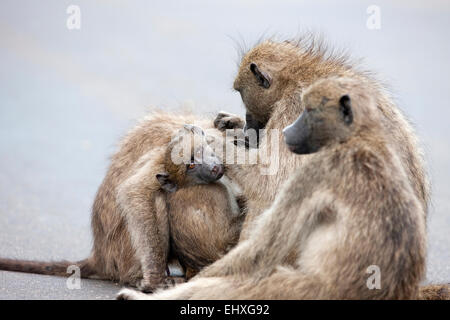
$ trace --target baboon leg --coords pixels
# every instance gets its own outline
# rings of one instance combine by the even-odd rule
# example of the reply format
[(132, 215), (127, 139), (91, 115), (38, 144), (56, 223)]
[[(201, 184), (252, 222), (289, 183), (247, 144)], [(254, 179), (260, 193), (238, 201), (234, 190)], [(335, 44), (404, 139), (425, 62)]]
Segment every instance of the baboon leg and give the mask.
[[(167, 290), (160, 290), (153, 294), (149, 295), (143, 294), (134, 290), (124, 289), (118, 294), (118, 299), (157, 300), (183, 300), (188, 299), (197, 300), (208, 299), (212, 300), (216, 299), (233, 300), (231, 299), (246, 300), (277, 300), (300, 299), (356, 299), (364, 297), (360, 293), (349, 296), (349, 292), (344, 291), (340, 292), (328, 286), (317, 277), (310, 275), (305, 275), (298, 271), (288, 268), (278, 267), (273, 273), (268, 276), (263, 278), (253, 277), (232, 277), (210, 278), (198, 278), (189, 282)], [(449, 300), (449, 285), (428, 285), (420, 288), (420, 294), (419, 299), (432, 300)], [(364, 298), (378, 298), (370, 295)]]
[[(329, 204), (325, 197), (321, 203), (321, 207), (317, 207), (317, 200), (314, 195), (309, 199), (304, 201), (302, 205), (308, 210), (302, 210), (302, 208), (286, 208), (281, 204), (277, 203), (270, 209), (264, 212), (258, 219), (248, 239), (241, 242), (223, 257), (201, 271), (197, 277), (219, 277), (237, 274), (251, 274), (256, 271), (263, 270), (269, 270), (277, 265), (282, 263), (292, 250), (299, 247), (299, 244), (303, 242), (313, 230), (320, 212)], [(315, 205), (314, 211), (305, 207)], [(294, 230), (291, 227), (293, 225), (300, 227)]]
[(254, 277), (236, 278), (232, 277), (210, 278), (200, 278), (167, 290), (162, 290), (150, 295), (143, 294), (134, 290), (124, 289), (117, 296), (118, 299), (132, 300), (182, 300), (190, 299), (195, 300), (212, 299), (221, 299), (230, 300), (234, 299), (245, 300), (262, 300), (311, 299), (329, 298), (327, 295), (327, 287), (318, 279), (287, 268), (277, 268), (274, 273), (267, 277), (260, 279)]
[(148, 161), (148, 163), (142, 167), (119, 187), (118, 194), (119, 205), (127, 222), (127, 227), (131, 237), (132, 245), (141, 264), (143, 276), (141, 283), (137, 287), (143, 291), (150, 292), (164, 284), (169, 246), (167, 213), (165, 207), (160, 207), (166, 204), (158, 198), (158, 194), (151, 199), (148, 197), (158, 191), (152, 185), (151, 179), (155, 177), (153, 165), (153, 161)]

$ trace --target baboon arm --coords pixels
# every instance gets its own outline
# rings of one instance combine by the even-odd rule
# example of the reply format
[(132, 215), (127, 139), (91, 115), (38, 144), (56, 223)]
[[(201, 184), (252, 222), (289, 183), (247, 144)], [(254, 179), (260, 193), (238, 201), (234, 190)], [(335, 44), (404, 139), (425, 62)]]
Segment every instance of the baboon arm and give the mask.
[(146, 289), (151, 290), (158, 286), (164, 280), (166, 267), (169, 242), (168, 237), (168, 226), (167, 215), (164, 207), (165, 203), (157, 198), (160, 197), (158, 188), (153, 180), (157, 169), (154, 165), (154, 161), (150, 161), (140, 168), (118, 188), (118, 200), (122, 213), (126, 220), (129, 233), (131, 237), (133, 249), (134, 248), (142, 266), (143, 278), (142, 289)]
[[(201, 271), (197, 277), (219, 277), (237, 274), (251, 274), (256, 271), (265, 270), (269, 270), (279, 264), (282, 264), (292, 250), (299, 250), (300, 246), (312, 231), (315, 225), (321, 209), (311, 210), (307, 207), (310, 201), (306, 201), (304, 211), (303, 204), (300, 208), (293, 206), (287, 208), (280, 202), (276, 201), (271, 208), (267, 210), (257, 219), (248, 239), (240, 243), (223, 257)], [(281, 193), (280, 198), (284, 197)]]

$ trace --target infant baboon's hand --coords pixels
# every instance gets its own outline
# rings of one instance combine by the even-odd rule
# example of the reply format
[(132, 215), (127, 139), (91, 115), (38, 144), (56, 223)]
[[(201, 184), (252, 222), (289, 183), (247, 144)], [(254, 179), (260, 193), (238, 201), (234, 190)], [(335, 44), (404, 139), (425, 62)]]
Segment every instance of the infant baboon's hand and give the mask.
[(245, 121), (237, 115), (222, 111), (220, 112), (219, 112), (214, 121), (214, 125), (218, 130), (223, 131), (227, 130), (228, 129), (243, 129), (245, 125)]

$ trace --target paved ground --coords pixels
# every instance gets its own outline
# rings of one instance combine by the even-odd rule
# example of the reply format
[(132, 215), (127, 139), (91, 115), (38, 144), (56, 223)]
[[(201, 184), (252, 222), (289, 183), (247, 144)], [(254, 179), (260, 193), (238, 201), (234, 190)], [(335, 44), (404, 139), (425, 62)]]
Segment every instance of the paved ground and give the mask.
[[(89, 253), (91, 242), (89, 219), (91, 204), (119, 138), (153, 105), (168, 109), (190, 107), (201, 113), (223, 109), (242, 114), (243, 110), (239, 96), (231, 90), (237, 58), (232, 38), (252, 44), (264, 33), (292, 36), (300, 29), (307, 28), (322, 32), (332, 45), (347, 48), (357, 57), (366, 57), (364, 65), (379, 72), (391, 85), (403, 110), (411, 117), (424, 144), (434, 190), (428, 228), (429, 232), (428, 282), (450, 281), (450, 145), (449, 141), (450, 91), (450, 43), (448, 33), (450, 25), (450, 4), (446, 1), (376, 1), (381, 10), (381, 30), (369, 30), (366, 26), (368, 1), (234, 1), (214, 2), (126, 1), (49, 1), (43, 2), (2, 0), (0, 6), (0, 141), (0, 256), (33, 259), (82, 259)], [(116, 285), (99, 281), (82, 281), (81, 290), (69, 290), (63, 278), (0, 272), (0, 299), (110, 299), (118, 289)], [(81, 30), (66, 29), (66, 7), (71, 4), (79, 4), (81, 11)]]

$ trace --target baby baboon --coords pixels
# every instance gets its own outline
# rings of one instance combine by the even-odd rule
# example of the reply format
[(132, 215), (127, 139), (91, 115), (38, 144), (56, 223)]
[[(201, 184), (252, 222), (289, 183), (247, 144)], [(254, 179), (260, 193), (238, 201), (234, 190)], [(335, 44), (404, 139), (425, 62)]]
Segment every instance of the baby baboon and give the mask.
[[(185, 268), (188, 279), (196, 274), (199, 270), (220, 258), (234, 246), (238, 241), (245, 210), (245, 202), (237, 186), (232, 183), (224, 174), (223, 164), (218, 164), (218, 160), (215, 154), (207, 154), (212, 150), (204, 147), (206, 140), (202, 143), (196, 143), (197, 148), (191, 153), (196, 156), (186, 168), (169, 161), (172, 149), (170, 144), (166, 154), (165, 172), (156, 175), (163, 190), (167, 191), (167, 207), (169, 218), (171, 249), (171, 254), (176, 257)], [(198, 139), (205, 135), (200, 127), (190, 126)], [(180, 144), (176, 139), (171, 144)], [(209, 167), (207, 163), (213, 163), (213, 168)], [(207, 135), (206, 139), (213, 138)]]
[(219, 259), (233, 247), (237, 244), (244, 216), (245, 204), (240, 201), (239, 192), (226, 175), (214, 184), (192, 186), (181, 189), (167, 195), (171, 242), (171, 252), (186, 269), (186, 278), (189, 279), (204, 267)]
[[(374, 92), (375, 103), (382, 113), (381, 119), (391, 132), (394, 144), (415, 193), (423, 205), (426, 215), (429, 198), (429, 186), (423, 162), (422, 154), (411, 126), (378, 81), (372, 78), (368, 72), (361, 71), (346, 57), (328, 53), (320, 42), (314, 39), (295, 42), (290, 41), (280, 42), (268, 40), (257, 45), (243, 56), (238, 73), (234, 82), (234, 88), (240, 93), (246, 108), (246, 127), (254, 129), (266, 129), (265, 134), (259, 138), (259, 147), (262, 153), (266, 153), (274, 134), (279, 142), (279, 169), (275, 175), (261, 175), (262, 164), (252, 166), (246, 165), (229, 166), (228, 175), (241, 185), (244, 193), (248, 199), (248, 211), (241, 235), (242, 240), (246, 238), (256, 217), (271, 205), (282, 185), (303, 163), (304, 157), (295, 156), (283, 145), (281, 131), (284, 127), (293, 122), (305, 107), (298, 98), (304, 89), (319, 79), (334, 76), (348, 77), (364, 83)], [(226, 116), (222, 113), (216, 120), (216, 128), (226, 129), (228, 123), (236, 124), (238, 120), (233, 120), (232, 115)]]
[[(118, 298), (185, 299), (415, 299), (418, 295), (418, 285), (424, 274), (426, 250), (426, 231), (424, 209), (412, 189), (391, 136), (390, 126), (383, 121), (384, 114), (377, 105), (377, 93), (355, 79), (333, 78), (318, 81), (304, 92), (302, 99), (306, 109), (298, 119), (284, 130), (285, 142), (294, 153), (306, 155), (303, 165), (283, 187), (271, 208), (259, 216), (247, 240), (241, 242), (223, 258), (205, 269), (189, 283), (148, 296), (131, 290), (123, 290)], [(297, 260), (290, 267), (284, 266), (286, 259), (294, 251)]]
[[(92, 223), (94, 244), (90, 258), (77, 262), (42, 262), (0, 259), (0, 269), (53, 275), (68, 276), (66, 272), (69, 265), (79, 265), (82, 278), (97, 278), (108, 279), (135, 286), (145, 291), (149, 291), (166, 283), (166, 272), (167, 260), (169, 249), (169, 221), (166, 202), (166, 193), (179, 189), (179, 191), (168, 197), (174, 199), (170, 211), (175, 220), (171, 222), (172, 227), (182, 231), (182, 235), (186, 237), (191, 230), (197, 235), (199, 229), (191, 229), (192, 221), (186, 219), (192, 218), (194, 212), (187, 212), (185, 220), (182, 214), (186, 208), (194, 209), (205, 205), (206, 199), (216, 198), (216, 202), (211, 202), (209, 215), (202, 221), (210, 230), (208, 235), (216, 235), (210, 240), (205, 236), (192, 239), (199, 240), (187, 252), (200, 261), (194, 260), (197, 264), (191, 267), (195, 269), (211, 262), (214, 257), (220, 257), (224, 252), (225, 248), (232, 244), (239, 233), (239, 223), (234, 210), (236, 200), (228, 188), (225, 193), (224, 183), (219, 186), (211, 185), (212, 189), (208, 189), (209, 185), (197, 186), (218, 180), (223, 175), (223, 168), (207, 143), (202, 130), (195, 126), (184, 127), (171, 142), (171, 137), (188, 121), (211, 126), (213, 120), (196, 118), (188, 115), (173, 115), (165, 113), (154, 113), (139, 124), (122, 142), (120, 149), (113, 157), (108, 173), (99, 189), (93, 206)], [(191, 151), (195, 163), (174, 165), (170, 158), (172, 149), (180, 148), (182, 143), (194, 141)], [(192, 203), (182, 207), (183, 196), (187, 196)], [(182, 237), (177, 241), (177, 248), (183, 249), (183, 244), (179, 242)], [(199, 246), (199, 253), (195, 252), (195, 246)], [(220, 217), (213, 217), (214, 214), (224, 215)], [(200, 225), (201, 219), (197, 218), (196, 222)], [(175, 226), (176, 222), (185, 226)], [(221, 234), (225, 228), (229, 232)], [(215, 245), (218, 252), (213, 252)], [(206, 244), (198, 243), (205, 240)], [(210, 250), (202, 257), (206, 250)]]

